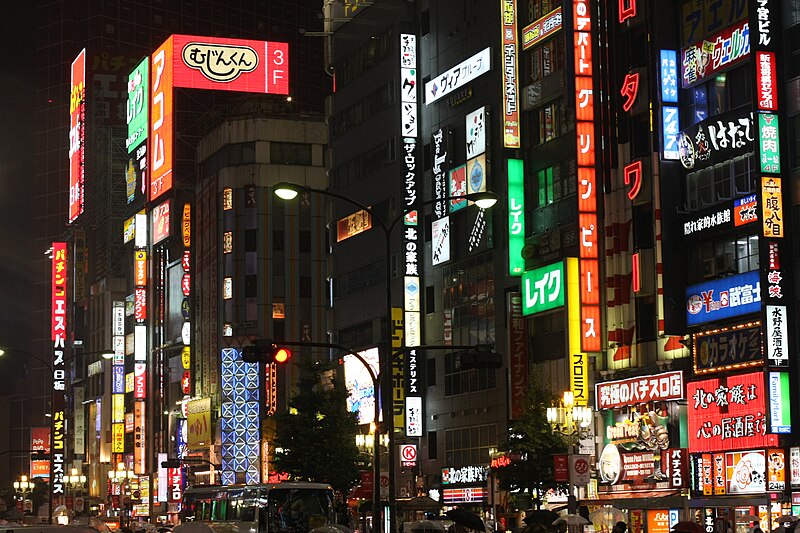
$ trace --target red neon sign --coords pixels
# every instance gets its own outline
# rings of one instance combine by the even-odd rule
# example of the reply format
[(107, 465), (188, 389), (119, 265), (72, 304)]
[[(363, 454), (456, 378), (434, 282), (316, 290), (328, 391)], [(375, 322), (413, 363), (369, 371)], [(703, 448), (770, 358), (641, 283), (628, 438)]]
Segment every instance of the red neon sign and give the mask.
[(624, 111), (627, 112), (631, 109), (635, 102), (638, 95), (639, 79), (639, 73), (630, 73), (625, 76), (620, 92), (625, 100), (622, 106)]
[(631, 188), (627, 194), (630, 200), (634, 200), (640, 191), (642, 174), (642, 161), (637, 161), (624, 167), (624, 181), (625, 185), (631, 185)]
[(622, 23), (627, 19), (635, 17), (637, 13), (637, 7), (636, 0), (619, 0), (618, 4), (619, 8), (619, 22)]
[(762, 110), (777, 111), (777, 79), (775, 54), (771, 52), (758, 51), (756, 54), (756, 66), (757, 94), (758, 109)]
[(84, 210), (84, 134), (85, 86), (85, 62), (86, 52), (84, 48), (72, 63), (71, 68), (70, 115), (69, 148), (69, 208), (68, 221), (72, 223)]
[(640, 274), (639, 261), (640, 259), (639, 252), (637, 252), (632, 255), (632, 288), (635, 293), (638, 293), (641, 289)]

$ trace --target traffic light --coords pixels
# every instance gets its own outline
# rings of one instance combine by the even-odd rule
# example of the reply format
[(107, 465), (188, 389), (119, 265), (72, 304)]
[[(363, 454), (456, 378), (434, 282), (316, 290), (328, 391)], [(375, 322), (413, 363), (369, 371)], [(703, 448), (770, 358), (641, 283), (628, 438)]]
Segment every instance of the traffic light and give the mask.
[(279, 346), (273, 343), (269, 343), (264, 345), (257, 344), (243, 347), (240, 352), (243, 361), (249, 363), (255, 363), (259, 362), (284, 364), (291, 358), (291, 350), (284, 346)]
[(472, 350), (466, 351), (461, 353), (459, 359), (459, 365), (461, 370), (479, 369), (483, 368), (488, 369), (496, 369), (502, 367), (503, 363), (501, 354), (494, 352), (493, 347), (488, 345), (481, 345)]

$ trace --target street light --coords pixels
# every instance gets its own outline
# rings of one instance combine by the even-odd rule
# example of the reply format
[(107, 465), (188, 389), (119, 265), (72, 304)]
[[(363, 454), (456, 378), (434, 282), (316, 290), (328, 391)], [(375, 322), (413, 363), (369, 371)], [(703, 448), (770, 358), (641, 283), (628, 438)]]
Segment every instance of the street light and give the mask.
[(127, 512), (127, 505), (125, 501), (124, 502), (126, 494), (130, 487), (130, 480), (137, 476), (134, 471), (126, 469), (124, 463), (119, 462), (116, 470), (108, 470), (108, 477), (111, 482), (119, 485), (121, 516), (121, 525), (126, 524)]
[(73, 506), (73, 513), (76, 509), (75, 500), (75, 496), (76, 490), (80, 489), (81, 497), (83, 494), (83, 488), (87, 480), (86, 476), (79, 472), (77, 468), (71, 468), (70, 475), (64, 477), (67, 486), (71, 491)]
[(561, 405), (548, 407), (546, 411), (547, 420), (555, 432), (568, 438), (568, 457), (570, 468), (570, 474), (568, 484), (568, 512), (574, 515), (577, 511), (577, 501), (575, 497), (572, 479), (572, 464), (574, 452), (575, 437), (580, 438), (587, 433), (593, 418), (593, 410), (587, 406), (579, 406), (574, 404), (574, 395), (571, 389), (563, 392)]
[(32, 493), (35, 486), (34, 482), (28, 481), (28, 476), (24, 475), (21, 475), (19, 480), (13, 482), (13, 486), (15, 490), (18, 494), (21, 494), (21, 498), (23, 503), (23, 513), (25, 512), (24, 505), (27, 498), (28, 494)]
[[(398, 222), (402, 220), (409, 211), (405, 210), (391, 222), (387, 222), (377, 215), (372, 208), (347, 196), (325, 189), (319, 189), (287, 182), (279, 182), (274, 187), (275, 196), (283, 200), (293, 200), (302, 192), (314, 193), (342, 200), (369, 214), (383, 232), (385, 261), (385, 317), (387, 337), (391, 337), (392, 303), (391, 234)], [(485, 192), (450, 196), (417, 203), (415, 210), (436, 202), (456, 199), (464, 199), (472, 201), (482, 209), (490, 208), (499, 200), (495, 193), (489, 191)], [(373, 533), (380, 533), (381, 523), (379, 519), (380, 513), (380, 496), (379, 441), (380, 430), (375, 435), (375, 475), (373, 493)], [(384, 420), (389, 437), (388, 457), (389, 461), (389, 503), (391, 524), (396, 519), (394, 504), (395, 492), (393, 470), (393, 459), (394, 451), (391, 445), (393, 441), (393, 421), (391, 416), (387, 416)], [(386, 338), (384, 345), (384, 354), (379, 360), (379, 371), (375, 379), (391, 374), (385, 369), (391, 369), (393, 357), (390, 338)], [(376, 400), (376, 412), (378, 409)]]

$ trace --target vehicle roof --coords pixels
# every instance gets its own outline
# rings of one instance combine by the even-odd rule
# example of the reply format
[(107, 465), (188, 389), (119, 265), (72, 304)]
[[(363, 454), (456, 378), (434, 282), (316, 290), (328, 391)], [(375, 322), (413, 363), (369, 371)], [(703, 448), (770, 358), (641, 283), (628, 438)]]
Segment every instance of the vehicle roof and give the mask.
[(184, 493), (212, 492), (227, 489), (251, 489), (255, 488), (278, 489), (278, 488), (285, 489), (310, 488), (311, 489), (332, 489), (331, 485), (325, 483), (307, 482), (279, 482), (277, 483), (245, 484), (223, 485), (199, 485), (185, 488)]

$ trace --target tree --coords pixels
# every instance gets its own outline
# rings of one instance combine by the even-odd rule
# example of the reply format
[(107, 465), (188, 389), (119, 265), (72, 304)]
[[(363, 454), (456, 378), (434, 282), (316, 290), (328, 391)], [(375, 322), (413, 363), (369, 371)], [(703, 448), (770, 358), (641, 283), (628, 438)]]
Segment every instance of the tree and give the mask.
[(274, 466), (280, 472), (287, 472), (293, 480), (324, 482), (330, 484), (334, 489), (345, 494), (355, 485), (359, 478), (359, 472), (362, 467), (355, 439), (358, 428), (357, 415), (346, 410), (347, 390), (343, 383), (335, 378), (336, 365), (331, 363), (302, 361), (299, 365), (300, 372), (296, 392), (290, 400), (288, 412), (277, 414), (275, 418), (275, 451)]
[(509, 429), (509, 440), (501, 445), (499, 449), (519, 460), (512, 460), (508, 465), (494, 470), (502, 490), (528, 490), (532, 495), (535, 491), (540, 495), (552, 488), (563, 488), (563, 483), (555, 482), (553, 454), (567, 453), (567, 446), (562, 436), (554, 432), (546, 417), (546, 409), (555, 403), (556, 398), (548, 387), (540, 383), (531, 383), (525, 405), (524, 414), (521, 419), (513, 421)]

